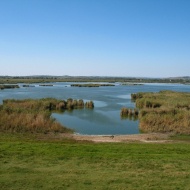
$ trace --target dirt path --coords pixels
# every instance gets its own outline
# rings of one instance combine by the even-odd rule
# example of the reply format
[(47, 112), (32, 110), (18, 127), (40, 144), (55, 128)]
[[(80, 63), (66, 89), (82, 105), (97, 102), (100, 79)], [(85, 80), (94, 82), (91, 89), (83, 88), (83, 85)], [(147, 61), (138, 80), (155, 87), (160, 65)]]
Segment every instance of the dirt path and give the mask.
[(146, 134), (128, 135), (75, 135), (77, 134), (71, 135), (71, 139), (72, 138), (78, 141), (84, 141), (101, 142), (133, 142), (138, 141), (136, 142), (153, 143), (158, 143), (171, 142), (171, 140), (168, 140), (169, 134), (162, 134), (155, 133), (151, 134)]

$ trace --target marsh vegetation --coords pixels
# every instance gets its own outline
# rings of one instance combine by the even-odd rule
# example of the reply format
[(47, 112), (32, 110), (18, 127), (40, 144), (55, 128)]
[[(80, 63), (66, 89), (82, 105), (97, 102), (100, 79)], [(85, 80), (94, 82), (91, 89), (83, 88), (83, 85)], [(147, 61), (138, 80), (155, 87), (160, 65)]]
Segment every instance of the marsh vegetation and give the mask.
[(96, 84), (89, 83), (85, 84), (71, 84), (72, 87), (95, 87), (108, 86), (116, 86), (113, 84)]
[[(39, 133), (58, 132), (62, 133), (66, 132), (70, 132), (73, 130), (68, 129), (60, 124), (61, 123), (56, 122), (55, 119), (51, 118), (51, 115), (52, 111), (62, 111), (68, 109), (68, 110), (80, 108), (84, 108), (84, 101), (82, 100), (74, 100), (70, 98), (71, 99), (63, 100), (59, 100), (51, 98), (44, 98), (46, 99), (41, 99), (35, 100), (31, 99), (19, 100), (10, 99), (12, 100), (5, 100), (3, 101), (3, 105), (0, 106), (0, 131), (13, 132), (30, 132), (35, 133), (35, 132)], [(86, 104), (91, 105), (94, 103), (91, 101)]]
[[(1, 189), (86, 189), (145, 189), (149, 190), (156, 189), (189, 189), (190, 183), (189, 177), (190, 173), (189, 156), (190, 158), (189, 143), (189, 135), (172, 136), (179, 142), (165, 143), (145, 143), (133, 141), (126, 143), (94, 143), (86, 141), (77, 141), (69, 138), (64, 133), (73, 132), (55, 121), (51, 116), (51, 112), (60, 112), (65, 110), (82, 109), (86, 107), (91, 107), (95, 104), (90, 101), (86, 104), (82, 99), (78, 100), (70, 98), (64, 100), (60, 100), (52, 98), (43, 98), (45, 99), (4, 100), (0, 108), (0, 179)], [(172, 131), (182, 134), (189, 134), (189, 112), (190, 108), (189, 104), (190, 100), (189, 93), (182, 93), (167, 91), (162, 91), (159, 93), (141, 93), (133, 94), (132, 97), (140, 111), (140, 126), (142, 130), (149, 132), (153, 131), (158, 132), (165, 132)], [(125, 108), (121, 113), (131, 115), (130, 108)], [(110, 101), (113, 102), (114, 94), (108, 93), (112, 95)], [(174, 130), (173, 126), (178, 126), (178, 131)], [(5, 133), (10, 131), (18, 133)], [(170, 131), (166, 126), (171, 126)], [(181, 139), (187, 139), (181, 143)], [(88, 95), (85, 99), (90, 99)], [(90, 113), (94, 110), (88, 110)]]
[(138, 118), (139, 111), (137, 109), (133, 109), (125, 107), (121, 108), (120, 114), (121, 118), (122, 119), (130, 119), (137, 120)]
[(93, 109), (94, 108), (94, 104), (93, 101), (88, 101), (90, 102), (86, 102), (85, 105), (86, 108)]
[(144, 132), (171, 132), (181, 134), (190, 134), (190, 93), (169, 91), (161, 91), (158, 93), (141, 93), (133, 94), (131, 95), (132, 99), (136, 102), (136, 107), (140, 109), (139, 119), (140, 121), (140, 129)]
[(50, 86), (54, 86), (51, 84), (41, 84), (38, 86), (45, 86), (43, 87)]
[(136, 83), (122, 83), (123, 86), (142, 86), (144, 84)]
[(27, 84), (23, 85), (22, 86), (26, 88), (31, 87), (36, 87), (34, 85)]
[(7, 89), (19, 88), (19, 85), (0, 85), (0, 90)]

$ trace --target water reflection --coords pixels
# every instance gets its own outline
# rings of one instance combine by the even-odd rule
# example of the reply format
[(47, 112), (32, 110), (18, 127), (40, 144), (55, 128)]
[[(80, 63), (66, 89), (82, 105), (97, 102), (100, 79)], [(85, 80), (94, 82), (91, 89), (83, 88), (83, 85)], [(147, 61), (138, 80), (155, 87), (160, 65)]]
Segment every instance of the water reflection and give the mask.
[(138, 125), (138, 121), (122, 120), (121, 119), (119, 115), (119, 112), (111, 111), (107, 113), (102, 114), (102, 112), (101, 111), (89, 110), (83, 109), (85, 110), (73, 110), (73, 112), (67, 112), (67, 111), (61, 114), (53, 113), (52, 116), (58, 120), (60, 122), (66, 126), (68, 126), (73, 129), (74, 129), (76, 133), (92, 135), (99, 135), (106, 134), (104, 135), (117, 134), (134, 134), (139, 132)]

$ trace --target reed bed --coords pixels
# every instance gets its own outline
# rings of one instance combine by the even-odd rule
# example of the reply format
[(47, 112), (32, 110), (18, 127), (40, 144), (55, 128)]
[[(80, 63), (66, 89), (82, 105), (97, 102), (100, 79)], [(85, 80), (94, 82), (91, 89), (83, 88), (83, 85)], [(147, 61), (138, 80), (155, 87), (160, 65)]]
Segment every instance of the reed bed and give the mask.
[(0, 90), (7, 89), (19, 88), (19, 85), (0, 85)]
[[(53, 132), (57, 133), (58, 132), (63, 133), (68, 132), (72, 132), (72, 130), (68, 129), (60, 124), (61, 123), (56, 122), (55, 119), (51, 118), (51, 115), (52, 111), (61, 111), (80, 108), (84, 108), (84, 101), (82, 100), (74, 100), (70, 98), (65, 101), (66, 100), (59, 100), (51, 98), (44, 98), (46, 99), (33, 100), (35, 99), (16, 100), (12, 99), (6, 100), (3, 101), (3, 105), (0, 105), (0, 131), (15, 132), (19, 132), (46, 133)], [(92, 104), (94, 105), (92, 101), (86, 103), (90, 105)]]
[(131, 95), (132, 99), (136, 102), (136, 107), (140, 109), (139, 117), (140, 123), (140, 129), (144, 132), (170, 132), (180, 134), (190, 134), (190, 93), (169, 91), (161, 91), (158, 93), (141, 93), (133, 94)]
[(72, 87), (95, 87), (108, 86), (116, 86), (113, 84), (98, 84), (89, 83), (85, 84), (71, 84)]
[(139, 111), (137, 109), (133, 109), (124, 107), (122, 108), (121, 109), (120, 113), (121, 119), (127, 119), (134, 120), (134, 121), (138, 119), (138, 117)]

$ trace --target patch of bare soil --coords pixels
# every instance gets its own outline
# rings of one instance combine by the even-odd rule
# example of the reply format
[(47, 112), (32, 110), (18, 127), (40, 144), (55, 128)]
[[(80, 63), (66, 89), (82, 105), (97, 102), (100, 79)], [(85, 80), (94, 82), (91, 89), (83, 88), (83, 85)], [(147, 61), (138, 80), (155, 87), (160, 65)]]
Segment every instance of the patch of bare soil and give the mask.
[(135, 142), (152, 143), (161, 143), (170, 142), (172, 141), (167, 139), (169, 139), (169, 134), (152, 133), (150, 134), (144, 134), (126, 135), (81, 135), (73, 134), (75, 135), (70, 135), (70, 137), (78, 141), (90, 141), (98, 143), (99, 142), (119, 142)]

